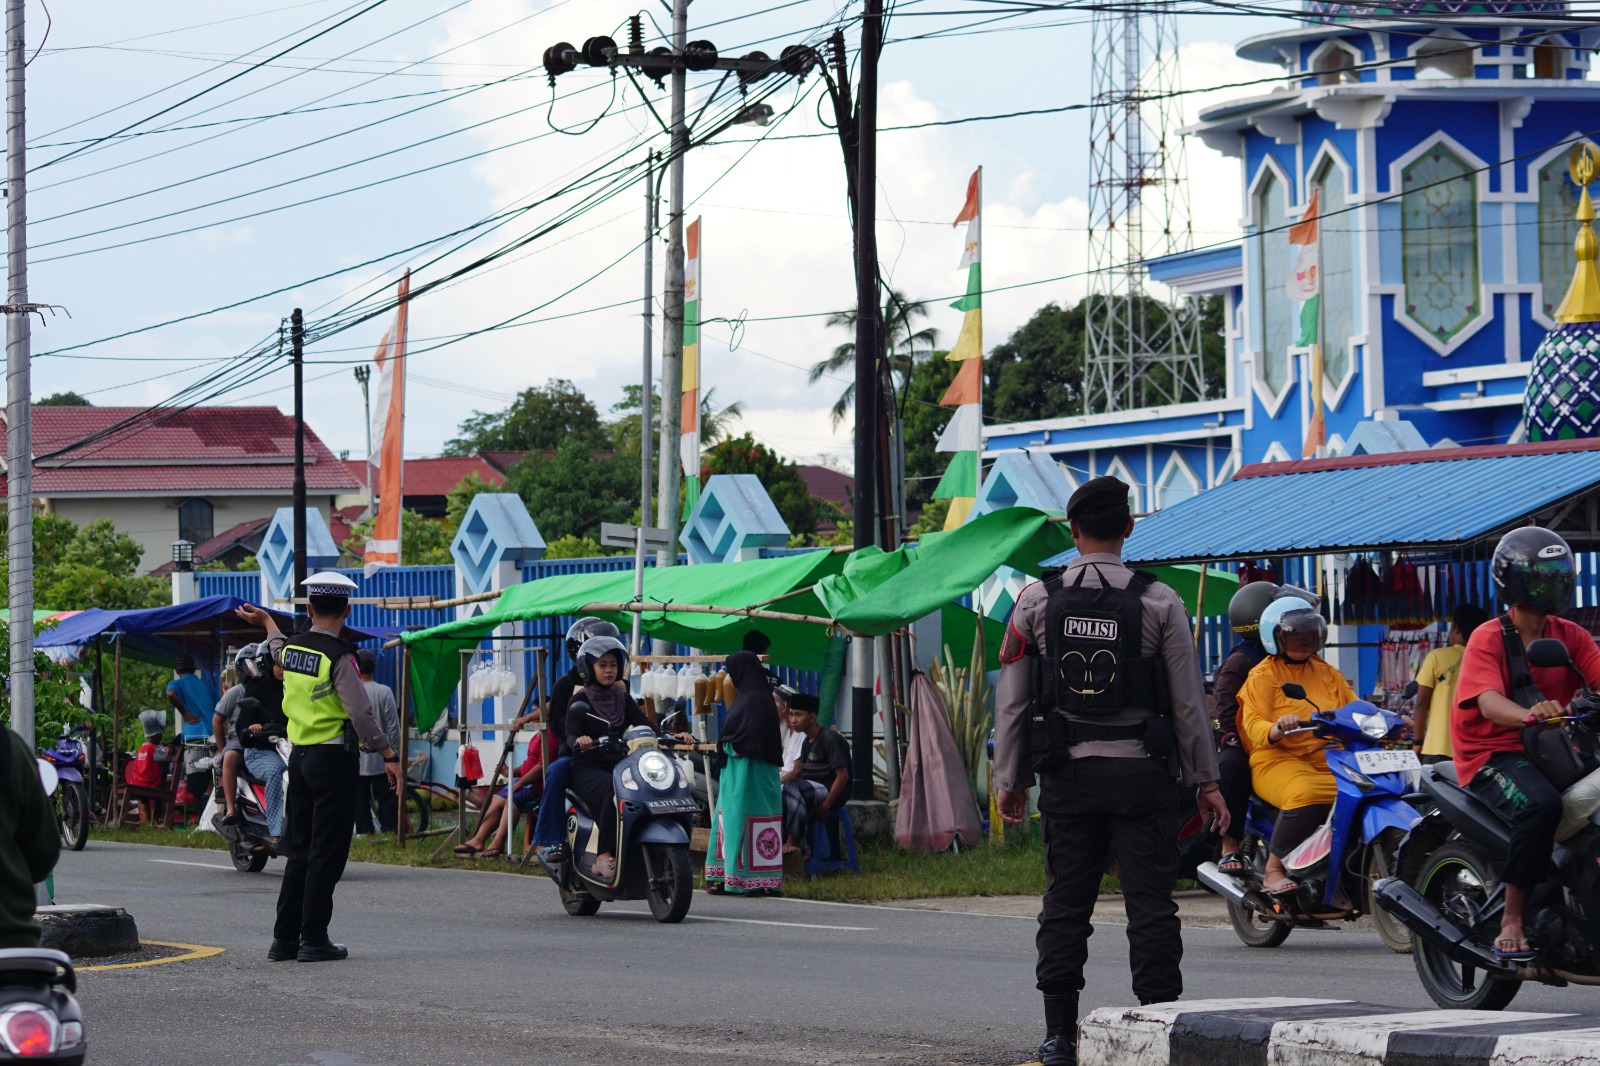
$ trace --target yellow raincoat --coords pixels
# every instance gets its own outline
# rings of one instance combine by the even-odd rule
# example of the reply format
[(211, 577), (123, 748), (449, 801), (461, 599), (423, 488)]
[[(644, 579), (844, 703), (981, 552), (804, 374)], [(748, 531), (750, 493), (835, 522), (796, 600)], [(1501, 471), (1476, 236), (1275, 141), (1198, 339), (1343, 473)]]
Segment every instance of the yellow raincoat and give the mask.
[(1281, 810), (1334, 803), (1337, 785), (1326, 763), (1324, 748), (1326, 741), (1308, 733), (1283, 738), (1275, 745), (1268, 743), (1269, 732), (1279, 718), (1290, 713), (1308, 721), (1314, 710), (1307, 702), (1286, 697), (1279, 686), (1287, 682), (1299, 683), (1319, 709), (1330, 710), (1357, 698), (1349, 682), (1323, 659), (1314, 656), (1303, 663), (1291, 663), (1277, 656), (1268, 656), (1254, 667), (1239, 692), (1238, 728), (1242, 744), (1249, 754), (1254, 794)]

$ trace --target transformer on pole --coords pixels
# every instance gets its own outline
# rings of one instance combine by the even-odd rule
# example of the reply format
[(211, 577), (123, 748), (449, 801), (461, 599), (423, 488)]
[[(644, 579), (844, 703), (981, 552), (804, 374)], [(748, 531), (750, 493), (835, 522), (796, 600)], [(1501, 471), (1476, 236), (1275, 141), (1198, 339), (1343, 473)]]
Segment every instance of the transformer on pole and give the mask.
[(1144, 260), (1190, 249), (1192, 238), (1179, 98), (1172, 95), (1178, 87), (1176, 12), (1170, 3), (1153, 2), (1095, 10), (1092, 19), (1092, 88), (1088, 252), (1091, 275), (1086, 310), (1087, 353), (1084, 380), (1084, 411), (1091, 414), (1204, 399), (1198, 310), (1191, 299), (1180, 297), (1171, 305), (1146, 294)]

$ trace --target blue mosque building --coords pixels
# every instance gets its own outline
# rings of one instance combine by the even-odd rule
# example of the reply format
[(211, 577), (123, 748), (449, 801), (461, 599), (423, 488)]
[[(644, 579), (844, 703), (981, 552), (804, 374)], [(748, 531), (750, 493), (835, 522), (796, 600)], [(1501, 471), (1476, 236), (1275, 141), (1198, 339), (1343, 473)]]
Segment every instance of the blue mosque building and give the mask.
[(1023, 451), (1032, 470), (1058, 494), (1091, 476), (1115, 473), (1135, 487), (1137, 509), (1152, 512), (1218, 485), (1249, 463), (1300, 458), (1313, 415), (1312, 349), (1299, 346), (1299, 309), (1286, 292), (1297, 254), (1286, 233), (1317, 196), (1320, 222), (1322, 388), (1328, 456), (1517, 442), (1531, 439), (1523, 412), (1531, 366), (1573, 278), (1580, 192), (1568, 171), (1572, 149), (1600, 129), (1600, 82), (1586, 79), (1600, 25), (1569, 19), (1565, 3), (1423, 3), (1393, 6), (1315, 2), (1300, 25), (1241, 42), (1239, 56), (1283, 67), (1289, 85), (1209, 108), (1185, 133), (1238, 161), (1242, 242), (1154, 260), (1149, 277), (1179, 293), (1220, 295), (1226, 304), (1226, 378), (1220, 399), (1096, 415), (1073, 414), (985, 428), (986, 458)]

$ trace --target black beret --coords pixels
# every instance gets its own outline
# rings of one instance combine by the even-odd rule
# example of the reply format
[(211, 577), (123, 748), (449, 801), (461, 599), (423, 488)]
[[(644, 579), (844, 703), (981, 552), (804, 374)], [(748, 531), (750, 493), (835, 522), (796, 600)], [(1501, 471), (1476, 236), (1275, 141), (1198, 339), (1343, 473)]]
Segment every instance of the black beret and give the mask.
[(1103, 475), (1091, 479), (1074, 491), (1068, 502), (1067, 513), (1069, 519), (1081, 510), (1107, 510), (1119, 506), (1127, 507), (1129, 500), (1130, 486), (1114, 476)]

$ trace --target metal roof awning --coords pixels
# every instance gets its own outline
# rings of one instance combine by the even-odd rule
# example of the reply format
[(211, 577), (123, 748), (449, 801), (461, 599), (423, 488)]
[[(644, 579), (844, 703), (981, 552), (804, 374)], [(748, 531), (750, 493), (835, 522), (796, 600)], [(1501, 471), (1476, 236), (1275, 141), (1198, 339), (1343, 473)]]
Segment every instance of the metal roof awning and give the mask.
[(1231, 481), (1141, 520), (1124, 548), (1129, 562), (1154, 563), (1211, 562), (1321, 553), (1455, 547), (1499, 535), (1509, 528), (1532, 521), (1558, 530), (1579, 549), (1600, 547), (1600, 441), (1590, 440), (1548, 444), (1446, 449), (1247, 466)]

